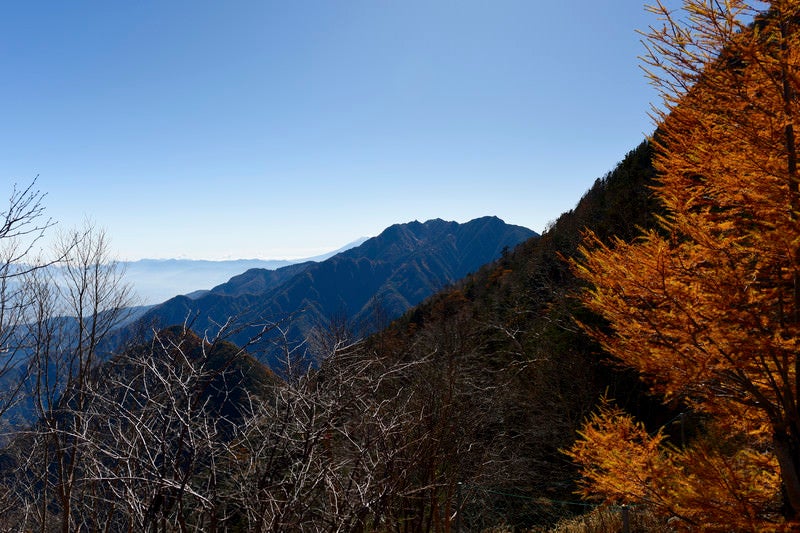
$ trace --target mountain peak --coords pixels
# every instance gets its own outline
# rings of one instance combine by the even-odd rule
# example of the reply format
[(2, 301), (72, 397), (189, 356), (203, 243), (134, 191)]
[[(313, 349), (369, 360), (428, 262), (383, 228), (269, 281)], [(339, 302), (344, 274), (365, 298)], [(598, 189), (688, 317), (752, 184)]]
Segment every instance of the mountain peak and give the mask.
[[(239, 317), (242, 323), (262, 323), (264, 319), (279, 320), (288, 316), (296, 316), (291, 327), (294, 338), (299, 340), (306, 336), (315, 325), (326, 323), (334, 317), (344, 314), (350, 322), (369, 329), (376, 306), (381, 310), (382, 318), (395, 318), (433, 293), (500, 257), (504, 248), (511, 248), (537, 234), (526, 228), (506, 224), (496, 217), (483, 217), (464, 223), (435, 219), (393, 225), (356, 247), (338, 254), (324, 261), (293, 265), (275, 270), (252, 269), (232, 278), (228, 282), (192, 301), (187, 298), (173, 299), (152, 310), (148, 318), (166, 326), (190, 316), (197, 317), (194, 326), (198, 331), (214, 333), (217, 324), (225, 324), (230, 317)], [(239, 343), (247, 342), (248, 330), (231, 339)]]

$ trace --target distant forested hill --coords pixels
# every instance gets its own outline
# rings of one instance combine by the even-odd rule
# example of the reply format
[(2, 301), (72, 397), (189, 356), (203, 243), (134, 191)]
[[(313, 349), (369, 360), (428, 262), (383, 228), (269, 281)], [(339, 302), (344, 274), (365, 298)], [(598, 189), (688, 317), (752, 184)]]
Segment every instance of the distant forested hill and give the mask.
[(448, 286), (537, 234), (526, 228), (507, 224), (496, 217), (484, 217), (461, 224), (438, 219), (394, 225), (360, 245), (319, 263), (303, 263), (273, 270), (251, 269), (195, 299), (179, 296), (167, 301), (148, 312), (138, 324), (158, 328), (187, 323), (198, 333), (214, 333), (231, 318), (243, 328), (234, 332), (230, 339), (244, 345), (257, 332), (260, 325), (292, 318), (287, 322), (291, 340), (300, 341), (313, 328), (327, 323), (333, 319), (344, 321), (359, 332), (374, 331), (432, 294)]
[[(0, 451), (0, 473), (7, 488), (0, 524), (12, 529), (47, 529), (47, 525), (68, 524), (74, 529), (179, 529), (279, 530), (294, 531), (394, 529), (399, 523), (409, 533), (439, 530), (482, 531), (504, 529), (541, 531), (563, 518), (587, 510), (574, 493), (577, 472), (563, 451), (574, 442), (577, 430), (605, 391), (651, 426), (671, 431), (674, 413), (645, 395), (636, 377), (605, 364), (603, 352), (575, 324), (575, 317), (601, 326), (574, 299), (580, 285), (569, 266), (588, 227), (603, 237), (633, 238), (641, 227), (651, 227), (660, 208), (650, 194), (654, 176), (649, 143), (643, 143), (587, 192), (574, 209), (564, 214), (540, 237), (490, 216), (463, 224), (436, 220), (395, 225), (361, 246), (323, 262), (270, 271), (248, 271), (195, 300), (180, 296), (153, 310), (141, 328), (159, 321), (191, 324), (199, 332), (212, 331), (232, 315), (251, 328), (268, 319), (294, 318), (284, 324), (292, 334), (308, 333), (325, 357), (287, 379), (268, 370), (252, 353), (224, 340), (208, 340), (182, 327), (169, 327), (96, 366), (88, 366), (62, 385), (48, 385), (46, 366), (30, 377), (45, 388), (36, 398), (43, 418), (12, 437)], [(352, 334), (358, 320), (377, 329), (376, 317), (417, 305), (367, 339)], [(60, 351), (56, 342), (55, 361), (69, 363), (75, 351)]]

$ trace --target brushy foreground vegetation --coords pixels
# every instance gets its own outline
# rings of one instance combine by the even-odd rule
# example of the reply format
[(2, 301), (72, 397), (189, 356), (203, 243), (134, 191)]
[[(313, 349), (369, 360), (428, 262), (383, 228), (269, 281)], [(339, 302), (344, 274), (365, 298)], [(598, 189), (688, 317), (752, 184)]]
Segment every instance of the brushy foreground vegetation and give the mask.
[[(586, 508), (573, 503), (575, 469), (562, 452), (602, 391), (609, 387), (643, 410), (661, 411), (637, 393), (636, 382), (599, 364), (594, 344), (571, 323), (576, 304), (568, 297), (575, 279), (561, 257), (574, 255), (580, 241), (579, 228), (589, 225), (613, 235), (626, 230), (629, 220), (618, 216), (618, 205), (639, 205), (642, 224), (650, 219), (648, 184), (650, 148), (645, 142), (590, 191), (575, 210), (562, 216), (541, 239), (533, 240), (433, 298), (375, 336), (360, 341), (342, 317), (320, 325), (306, 345), (282, 344), (287, 365), (279, 379), (256, 360), (258, 341), (240, 348), (220, 338), (203, 338), (180, 325), (135, 339), (125, 346), (109, 350), (113, 322), (121, 317), (126, 293), (114, 265), (104, 259), (104, 241), (90, 231), (78, 234), (58, 260), (59, 269), (35, 268), (23, 273), (9, 273), (6, 307), (21, 309), (16, 322), (5, 322), (4, 380), (11, 385), (1, 407), (15, 431), (8, 430), (0, 463), (4, 529), (290, 531), (429, 531), (445, 528), (478, 531), (504, 524), (526, 529), (554, 523)], [(20, 205), (35, 205), (36, 191), (14, 196)], [(264, 333), (280, 331), (281, 324), (263, 322)], [(314, 367), (294, 364), (316, 360)]]
[[(657, 8), (666, 23), (651, 34), (651, 62), (668, 103), (653, 141), (641, 144), (539, 238), (533, 239), (428, 300), (374, 336), (358, 339), (346, 315), (320, 322), (303, 345), (280, 337), (285, 325), (259, 317), (259, 334), (240, 347), (225, 341), (229, 328), (210, 339), (184, 325), (143, 333), (123, 346), (111, 332), (123, 320), (128, 294), (101, 235), (89, 228), (64, 237), (51, 261), (35, 262), (29, 252), (50, 224), (43, 216), (40, 193), (33, 188), (12, 191), (0, 228), (4, 254), (0, 266), (0, 414), (4, 430), (0, 463), (0, 529), (52, 531), (560, 531), (679, 530), (750, 531), (792, 529), (800, 511), (800, 424), (797, 343), (800, 320), (800, 193), (794, 123), (797, 113), (800, 1), (769, 2), (760, 13), (746, 2), (685, 1), (688, 18)], [(285, 364), (279, 378), (257, 360), (263, 339), (277, 339)]]

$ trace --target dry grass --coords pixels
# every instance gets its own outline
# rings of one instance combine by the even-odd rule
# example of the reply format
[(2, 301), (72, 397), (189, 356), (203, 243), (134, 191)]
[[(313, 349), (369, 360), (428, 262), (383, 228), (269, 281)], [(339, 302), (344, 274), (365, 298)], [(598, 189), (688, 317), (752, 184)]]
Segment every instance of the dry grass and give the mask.
[[(585, 514), (561, 521), (547, 533), (619, 533), (623, 531), (622, 510), (618, 507), (600, 507)], [(667, 533), (673, 530), (663, 521), (645, 509), (630, 508), (629, 513), (629, 532), (634, 533), (640, 532), (655, 533)]]

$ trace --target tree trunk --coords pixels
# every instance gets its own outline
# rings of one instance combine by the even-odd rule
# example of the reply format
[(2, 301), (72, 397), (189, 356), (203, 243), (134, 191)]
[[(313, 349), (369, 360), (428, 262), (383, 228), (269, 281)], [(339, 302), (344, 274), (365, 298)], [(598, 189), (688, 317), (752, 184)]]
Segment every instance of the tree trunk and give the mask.
[(773, 436), (774, 451), (779, 464), (784, 492), (785, 507), (784, 514), (785, 518), (790, 521), (800, 519), (800, 459), (798, 443), (794, 442), (783, 430), (776, 430)]

